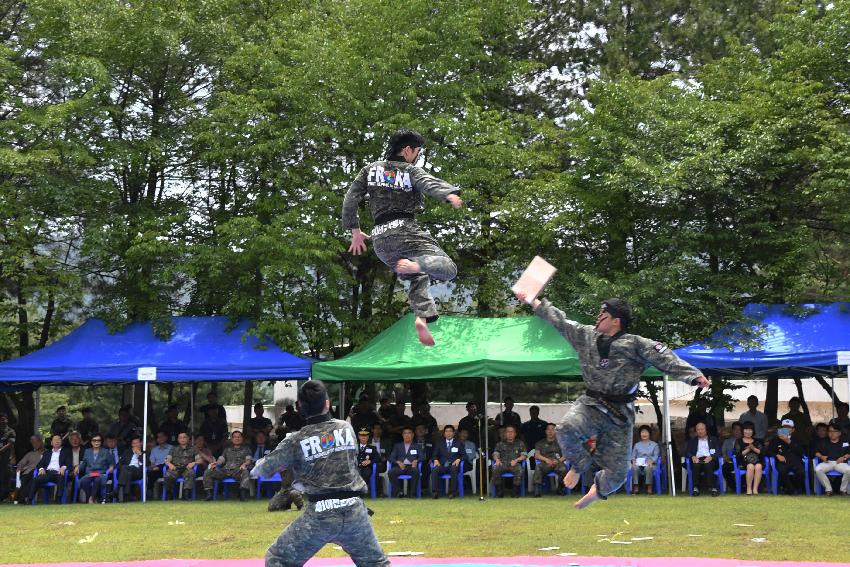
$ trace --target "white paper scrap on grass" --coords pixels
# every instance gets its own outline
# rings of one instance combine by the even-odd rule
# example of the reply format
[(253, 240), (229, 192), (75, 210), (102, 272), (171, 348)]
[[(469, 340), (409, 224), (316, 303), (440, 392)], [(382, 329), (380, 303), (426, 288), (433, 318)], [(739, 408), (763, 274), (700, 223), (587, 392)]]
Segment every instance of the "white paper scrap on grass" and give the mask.
[(768, 542), (767, 538), (758, 537), (756, 538), (752, 538), (751, 541), (755, 543), (764, 543)]
[(556, 556), (566, 557), (573, 556), (577, 556), (578, 554), (574, 552), (564, 552), (556, 554)]
[(426, 552), (416, 551), (400, 551), (396, 552), (390, 552), (385, 555), (390, 556), (399, 557), (402, 556), (417, 556), (424, 555)]
[(86, 536), (78, 541), (79, 544), (92, 543), (99, 534), (100, 533), (96, 532), (92, 535), (90, 535)]
[(631, 540), (634, 541), (644, 541), (653, 540), (654, 538), (654, 536), (647, 536), (643, 537), (632, 537)]
[(610, 544), (615, 544), (630, 545), (634, 543), (631, 541), (624, 541), (612, 540), (611, 542), (610, 540)]
[(551, 547), (546, 547), (538, 548), (538, 551), (547, 551), (558, 550), (561, 548), (558, 546), (549, 546)]
[(539, 256), (535, 256), (529, 265), (511, 289), (515, 294), (521, 291), (526, 293), (526, 303), (531, 304), (540, 293), (548, 282), (557, 271), (555, 267)]
[(388, 540), (384, 541), (378, 541), (378, 544), (392, 544), (396, 543), (396, 540)]
[(703, 537), (703, 534), (687, 534), (687, 537)]
[(738, 523), (734, 523), (733, 526), (738, 527), (754, 527), (754, 525), (750, 524)]

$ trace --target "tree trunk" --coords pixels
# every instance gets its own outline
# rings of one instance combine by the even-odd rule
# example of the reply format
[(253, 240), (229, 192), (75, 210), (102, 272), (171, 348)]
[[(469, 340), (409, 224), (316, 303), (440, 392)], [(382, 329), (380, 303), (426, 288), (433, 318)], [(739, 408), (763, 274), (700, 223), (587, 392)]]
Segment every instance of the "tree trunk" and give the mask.
[(767, 378), (767, 389), (764, 408), (764, 412), (768, 420), (768, 425), (775, 425), (778, 421), (777, 417), (778, 409), (778, 392), (779, 378)]
[(243, 420), (242, 427), (243, 431), (247, 430), (252, 414), (253, 396), (254, 386), (253, 381), (247, 380), (244, 385), (243, 412)]
[(837, 405), (841, 401), (825, 378), (821, 376), (816, 376), (815, 378), (822, 387), (830, 396), (833, 402), (833, 405)]
[(807, 418), (811, 421), (811, 415), (807, 404), (804, 395), (803, 387), (801, 379), (799, 377), (795, 377), (794, 380), (797, 391), (797, 396), (799, 399), (801, 404), (801, 408)]
[(23, 285), (18, 281), (17, 289), (18, 323), (19, 356), (23, 356), (29, 352), (29, 327), (26, 299), (23, 293)]

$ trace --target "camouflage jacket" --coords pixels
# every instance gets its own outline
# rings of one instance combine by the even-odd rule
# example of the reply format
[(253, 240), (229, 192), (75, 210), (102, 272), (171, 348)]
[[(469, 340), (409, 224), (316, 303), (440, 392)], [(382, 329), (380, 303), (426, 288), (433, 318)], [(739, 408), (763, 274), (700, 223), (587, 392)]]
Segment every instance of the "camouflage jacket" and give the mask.
[[(8, 444), (14, 444), (16, 440), (16, 434), (15, 430), (11, 427), (7, 425), (4, 429), (0, 429), (0, 448), (2, 448)], [(15, 451), (12, 449), (8, 449), (0, 454), (0, 457), (8, 457)]]
[(562, 456), (561, 448), (557, 440), (549, 441), (544, 439), (537, 442), (535, 446), (535, 455), (541, 455), (547, 458), (552, 459), (560, 460)]
[[(573, 347), (577, 352), (582, 368), (583, 379), (588, 389), (607, 395), (617, 396), (634, 394), (639, 387), (640, 376), (648, 366), (652, 366), (678, 380), (688, 383), (702, 375), (700, 371), (681, 359), (665, 344), (636, 335), (625, 333), (621, 335), (611, 343), (608, 358), (601, 358), (597, 346), (597, 338), (601, 335), (593, 326), (580, 324), (567, 318), (564, 312), (556, 308), (547, 300), (541, 300), (540, 305), (535, 309), (535, 313), (554, 327)], [(593, 405), (605, 405), (586, 394), (578, 400), (582, 403)], [(622, 406), (632, 404), (616, 404)]]
[(251, 451), (249, 447), (245, 445), (241, 445), (239, 448), (231, 447), (226, 448), (218, 459), (217, 464), (228, 470), (238, 469), (243, 464), (251, 458)]
[(359, 444), (353, 428), (349, 423), (327, 417), (325, 420), (308, 424), (279, 443), (275, 450), (257, 462), (252, 475), (271, 476), (283, 469), (291, 470), (294, 477), (293, 487), (300, 492), (307, 494), (320, 494), (344, 491), (365, 493), (367, 488), (359, 473), (358, 451)]
[(361, 169), (344, 198), (342, 214), (343, 225), (346, 230), (359, 228), (358, 207), (363, 198), (368, 196), (370, 211), (376, 225), (391, 219), (395, 215), (414, 215), (422, 211), (424, 207), (423, 193), (445, 202), (449, 194), (457, 194), (461, 190), (435, 177), (423, 169), (402, 161), (377, 161)]
[(494, 456), (498, 456), (502, 463), (506, 465), (511, 461), (521, 456), (527, 454), (525, 444), (520, 440), (516, 439), (511, 444), (505, 441), (501, 441), (497, 443), (494, 449)]
[(190, 444), (184, 448), (178, 445), (173, 447), (166, 458), (166, 462), (170, 462), (177, 467), (185, 467), (199, 461), (200, 454), (195, 446)]

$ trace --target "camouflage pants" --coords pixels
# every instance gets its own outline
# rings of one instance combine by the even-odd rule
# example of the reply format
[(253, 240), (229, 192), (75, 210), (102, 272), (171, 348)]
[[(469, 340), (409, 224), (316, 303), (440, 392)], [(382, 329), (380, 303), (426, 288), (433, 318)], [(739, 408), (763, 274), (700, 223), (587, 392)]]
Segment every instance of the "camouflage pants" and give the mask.
[(405, 259), (417, 262), (422, 269), (422, 273), (410, 274), (400, 274), (399, 279), (409, 282), (408, 296), (411, 307), (415, 315), (430, 321), (436, 319), (438, 315), (435, 303), (430, 291), (431, 279), (446, 281), (453, 280), (457, 274), (457, 269), (455, 264), (428, 233), (420, 229), (413, 223), (406, 223), (402, 226), (389, 231), (373, 239), (373, 245), (378, 258), (393, 270), (398, 260)]
[(533, 483), (537, 485), (542, 485), (546, 482), (547, 476), (550, 472), (554, 472), (557, 474), (556, 481), (557, 481), (556, 486), (560, 486), (567, 472), (566, 465), (562, 462), (558, 462), (556, 465), (552, 466), (542, 462), (537, 462), (535, 466), (533, 477)]
[(298, 491), (290, 488), (286, 488), (278, 491), (270, 500), (268, 504), (268, 511), (270, 512), (282, 510), (288, 511), (294, 503), (299, 510), (303, 507), (304, 502), (302, 494)]
[[(323, 509), (323, 502), (310, 502), (302, 515), (295, 519), (269, 548), (265, 557), (267, 567), (277, 567), (302, 566), (327, 543), (334, 543), (343, 548), (357, 566), (389, 567), (390, 563), (379, 545), (368, 516), (366, 504), (359, 497), (349, 505), (337, 508)], [(341, 503), (346, 501), (335, 501)]]
[(504, 473), (513, 473), (513, 485), (515, 490), (517, 491), (522, 481), (522, 466), (521, 462), (514, 466), (504, 463), (500, 465), (493, 465), (491, 483), (495, 487), (500, 488), (504, 480), (501, 475)]
[[(630, 462), (630, 458), (634, 412), (632, 408), (624, 409), (622, 419), (609, 415), (605, 409), (588, 402), (588, 396), (582, 396), (573, 405), (556, 428), (557, 439), (571, 465), (578, 473), (583, 473), (594, 465), (600, 469), (595, 475), (594, 479), (599, 494), (604, 497), (618, 490), (625, 481)], [(586, 443), (591, 437), (596, 437), (596, 450), (592, 453), (588, 451)]]
[(250, 476), (250, 471), (246, 469), (235, 468), (227, 469), (220, 467), (213, 469), (207, 469), (203, 476), (203, 485), (205, 490), (212, 490), (214, 486), (214, 481), (220, 481), (228, 478), (232, 478), (238, 480), (240, 489), (251, 489)]
[(184, 490), (191, 490), (195, 481), (195, 471), (192, 467), (180, 466), (175, 466), (175, 469), (168, 469), (164, 477), (165, 490), (169, 493), (172, 491), (177, 479), (182, 476), (185, 480), (183, 487)]

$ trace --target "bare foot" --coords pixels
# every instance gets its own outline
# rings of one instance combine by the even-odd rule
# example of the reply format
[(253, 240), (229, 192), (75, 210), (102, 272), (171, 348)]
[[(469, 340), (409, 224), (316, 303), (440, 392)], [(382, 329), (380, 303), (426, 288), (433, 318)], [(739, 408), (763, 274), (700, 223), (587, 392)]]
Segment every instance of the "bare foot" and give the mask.
[(411, 261), (406, 259), (402, 259), (397, 262), (395, 268), (396, 273), (403, 274), (410, 274), (421, 273), (421, 269), (420, 265), (416, 262)]
[(596, 484), (594, 482), (591, 486), (588, 492), (580, 499), (575, 503), (574, 507), (577, 509), (582, 509), (588, 506), (596, 500), (600, 498), (597, 492)]
[(580, 479), (580, 474), (575, 471), (574, 469), (570, 469), (564, 478), (563, 483), (566, 488), (573, 489), (578, 483)]
[(434, 346), (435, 342), (433, 337), (428, 328), (426, 321), (420, 317), (416, 317), (415, 322), (415, 326), (419, 340), (423, 345), (428, 346)]

